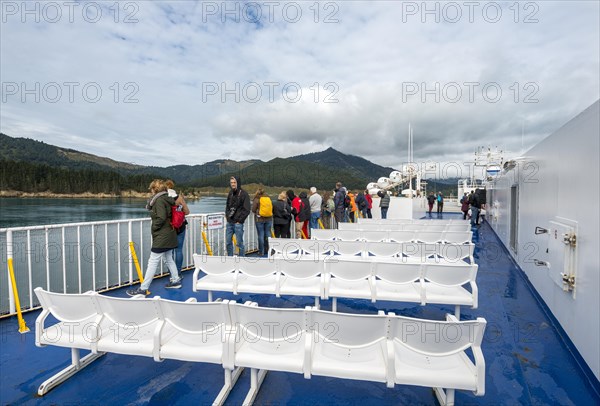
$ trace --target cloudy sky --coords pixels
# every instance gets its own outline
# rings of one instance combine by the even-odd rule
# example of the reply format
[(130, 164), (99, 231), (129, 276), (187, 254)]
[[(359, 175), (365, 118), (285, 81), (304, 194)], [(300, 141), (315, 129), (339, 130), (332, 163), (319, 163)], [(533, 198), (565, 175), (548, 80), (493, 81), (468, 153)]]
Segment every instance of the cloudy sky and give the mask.
[(599, 2), (540, 1), (536, 2), (364, 2), (360, 1), (300, 2), (149, 2), (16, 2), (3, 0), (1, 34), (1, 131), (13, 137), (26, 137), (123, 161), (146, 165), (198, 164), (221, 158), (266, 160), (322, 150), (330, 146), (395, 168), (406, 162), (408, 124), (414, 127), (414, 161), (469, 161), (478, 145), (498, 146), (514, 157), (549, 135), (600, 97)]

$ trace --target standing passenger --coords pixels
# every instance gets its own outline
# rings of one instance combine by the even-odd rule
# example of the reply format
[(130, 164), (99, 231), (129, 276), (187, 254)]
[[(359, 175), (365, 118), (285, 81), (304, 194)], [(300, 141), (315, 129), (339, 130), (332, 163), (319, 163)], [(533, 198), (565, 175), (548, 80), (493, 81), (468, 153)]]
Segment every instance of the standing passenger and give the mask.
[(310, 195), (309, 200), (311, 213), (310, 222), (310, 226), (311, 230), (320, 228), (318, 223), (321, 216), (321, 205), (323, 200), (321, 196), (317, 192), (316, 187), (310, 187)]
[(387, 213), (389, 208), (390, 202), (390, 197), (387, 191), (379, 191), (378, 194), (381, 198), (380, 200), (381, 218), (383, 219), (387, 219)]
[(441, 190), (439, 193), (438, 191), (437, 202), (437, 213), (440, 214), (443, 212), (443, 208), (444, 200)]
[(348, 191), (347, 194), (350, 199), (350, 204), (348, 208), (350, 221), (351, 223), (355, 223), (358, 216), (358, 211), (357, 206), (355, 200), (355, 195), (350, 191)]
[(125, 292), (130, 296), (134, 296), (140, 294), (145, 296), (149, 294), (148, 290), (152, 282), (161, 260), (164, 261), (171, 275), (170, 282), (164, 287), (174, 289), (182, 288), (176, 264), (173, 259), (173, 251), (177, 246), (177, 235), (175, 229), (170, 225), (171, 211), (171, 206), (175, 204), (174, 198), (168, 197), (167, 188), (164, 181), (156, 179), (151, 183), (149, 189), (152, 195), (145, 208), (150, 211), (151, 221), (152, 244), (150, 257), (148, 261), (144, 280), (138, 289), (130, 289)]
[(335, 204), (332, 197), (331, 198), (331, 193), (328, 191), (324, 193), (322, 205), (322, 221), (325, 228), (329, 229), (333, 228), (331, 223), (332, 217), (335, 211)]
[(287, 197), (287, 202), (290, 209), (291, 210), (292, 218), (289, 223), (288, 227), (288, 231), (287, 233), (289, 237), (290, 239), (292, 234), (291, 231), (291, 226), (294, 221), (297, 214), (294, 209), (293, 206), (293, 202), (296, 197), (293, 190), (289, 189), (286, 193)]
[(430, 192), (429, 196), (427, 198), (429, 210), (429, 216), (430, 218), (432, 214), (432, 210), (436, 199), (433, 192)]
[(232, 238), (235, 235), (240, 257), (245, 255), (243, 236), (244, 230), (244, 223), (250, 212), (251, 207), (250, 200), (247, 192), (241, 188), (241, 182), (239, 177), (230, 177), (230, 190), (227, 199), (225, 212), (227, 221), (226, 232), (226, 247), (228, 256), (232, 256), (234, 251)]
[(303, 237), (307, 239), (310, 238), (308, 227), (309, 222), (311, 217), (311, 213), (310, 202), (308, 198), (307, 193), (303, 191), (299, 194), (299, 198), (301, 202), (298, 213), (298, 219), (301, 223), (302, 227), (302, 231)]
[(291, 208), (288, 203), (287, 198), (286, 192), (281, 192), (278, 196), (278, 200), (274, 203), (273, 208), (273, 214), (274, 232), (276, 238), (290, 238), (290, 223), (292, 219)]
[(466, 220), (467, 218), (469, 207), (469, 198), (466, 191), (460, 201), (461, 205), (461, 210), (463, 213), (463, 220)]
[[(174, 259), (181, 279), (183, 276), (181, 272), (183, 263), (183, 246), (185, 241), (186, 229), (188, 223), (186, 219), (182, 226), (176, 230), (177, 234), (178, 245), (174, 252)], [(175, 203), (178, 207), (177, 210), (183, 212), (186, 216), (190, 214), (190, 211), (184, 198), (182, 193), (178, 194), (174, 189), (175, 185), (171, 179), (164, 181), (168, 189), (168, 196), (175, 199)]]
[(372, 208), (372, 197), (367, 189), (364, 192), (365, 199), (367, 202), (366, 216), (370, 219), (372, 216), (371, 210)]
[(252, 211), (255, 215), (255, 224), (257, 231), (259, 250), (259, 257), (266, 257), (269, 249), (268, 243), (268, 239), (271, 235), (271, 227), (273, 219), (273, 205), (270, 197), (266, 195), (263, 189), (259, 188), (255, 194), (252, 204)]
[(355, 199), (355, 201), (357, 208), (360, 212), (363, 218), (367, 218), (367, 208), (368, 204), (366, 199), (365, 196), (362, 191), (359, 191)]
[(336, 185), (334, 199), (335, 208), (334, 215), (336, 222), (339, 223), (343, 221), (344, 214), (345, 210), (344, 204), (345, 194), (345, 188), (343, 188), (341, 182), (337, 182)]

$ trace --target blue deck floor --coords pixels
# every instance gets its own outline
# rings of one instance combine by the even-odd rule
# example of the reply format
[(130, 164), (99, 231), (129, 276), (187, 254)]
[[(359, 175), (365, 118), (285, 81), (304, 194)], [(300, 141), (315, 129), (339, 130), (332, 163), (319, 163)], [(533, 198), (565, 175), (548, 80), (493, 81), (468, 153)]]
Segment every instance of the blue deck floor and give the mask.
[[(478, 265), (479, 309), (462, 308), (462, 319), (486, 318), (488, 323), (482, 346), (486, 364), (486, 395), (478, 398), (469, 392), (456, 391), (457, 405), (534, 405), (547, 404), (574, 405), (600, 405), (598, 381), (581, 364), (581, 360), (552, 318), (540, 304), (522, 272), (511, 259), (488, 224), (484, 223), (474, 234), (475, 256)], [(0, 371), (0, 404), (78, 405), (137, 404), (211, 404), (223, 383), (222, 366), (167, 360), (159, 364), (148, 358), (107, 354), (42, 398), (36, 396), (38, 385), (70, 363), (70, 350), (54, 347), (36, 348), (34, 342), (35, 319), (39, 312), (31, 312), (24, 317), (32, 332), (24, 335), (18, 334), (16, 319), (1, 320)], [(301, 375), (269, 371), (255, 402), (260, 405), (336, 405), (340, 404), (373, 405), (437, 405), (432, 389), (398, 385), (393, 389), (387, 389), (385, 384), (316, 377), (306, 381)], [(338, 300), (338, 311), (358, 313), (374, 312), (379, 309), (413, 317), (441, 319), (454, 308), (432, 305), (423, 306), (388, 302), (371, 303), (365, 300)], [(182, 290), (164, 290), (165, 279), (154, 280), (151, 288), (153, 295), (181, 301), (194, 296), (200, 301), (206, 300), (206, 293), (194, 294), (191, 288), (192, 273), (186, 271)], [(233, 298), (239, 301), (254, 300), (262, 306), (293, 307), (312, 305), (313, 298), (278, 298), (262, 295), (240, 295), (222, 294), (222, 298)], [(230, 395), (227, 404), (240, 405), (249, 387), (249, 372), (245, 371)], [(322, 301), (322, 309), (331, 309), (331, 301)], [(125, 297), (125, 291), (121, 289), (109, 294)], [(443, 215), (448, 219), (457, 216)]]

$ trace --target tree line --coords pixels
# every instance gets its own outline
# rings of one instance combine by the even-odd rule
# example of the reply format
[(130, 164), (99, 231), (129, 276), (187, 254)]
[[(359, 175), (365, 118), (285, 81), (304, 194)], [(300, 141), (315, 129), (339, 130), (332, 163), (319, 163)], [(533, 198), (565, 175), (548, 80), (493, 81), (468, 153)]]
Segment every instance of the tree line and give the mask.
[(60, 194), (100, 193), (113, 194), (118, 194), (124, 191), (134, 190), (140, 192), (146, 192), (150, 183), (156, 176), (151, 174), (133, 175), (122, 175), (113, 171), (104, 171), (89, 169), (82, 169), (78, 170), (20, 161), (0, 160), (0, 190), (12, 190), (31, 193), (48, 192)]

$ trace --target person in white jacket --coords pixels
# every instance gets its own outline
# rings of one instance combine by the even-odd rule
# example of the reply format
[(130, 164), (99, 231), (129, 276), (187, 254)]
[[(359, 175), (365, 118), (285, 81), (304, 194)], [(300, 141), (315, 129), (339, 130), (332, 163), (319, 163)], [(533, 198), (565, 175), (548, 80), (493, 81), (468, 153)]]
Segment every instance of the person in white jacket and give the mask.
[(311, 213), (310, 221), (309, 226), (310, 224), (310, 229), (315, 229), (319, 228), (318, 222), (321, 216), (322, 197), (317, 193), (316, 187), (310, 187), (310, 194), (309, 198)]

